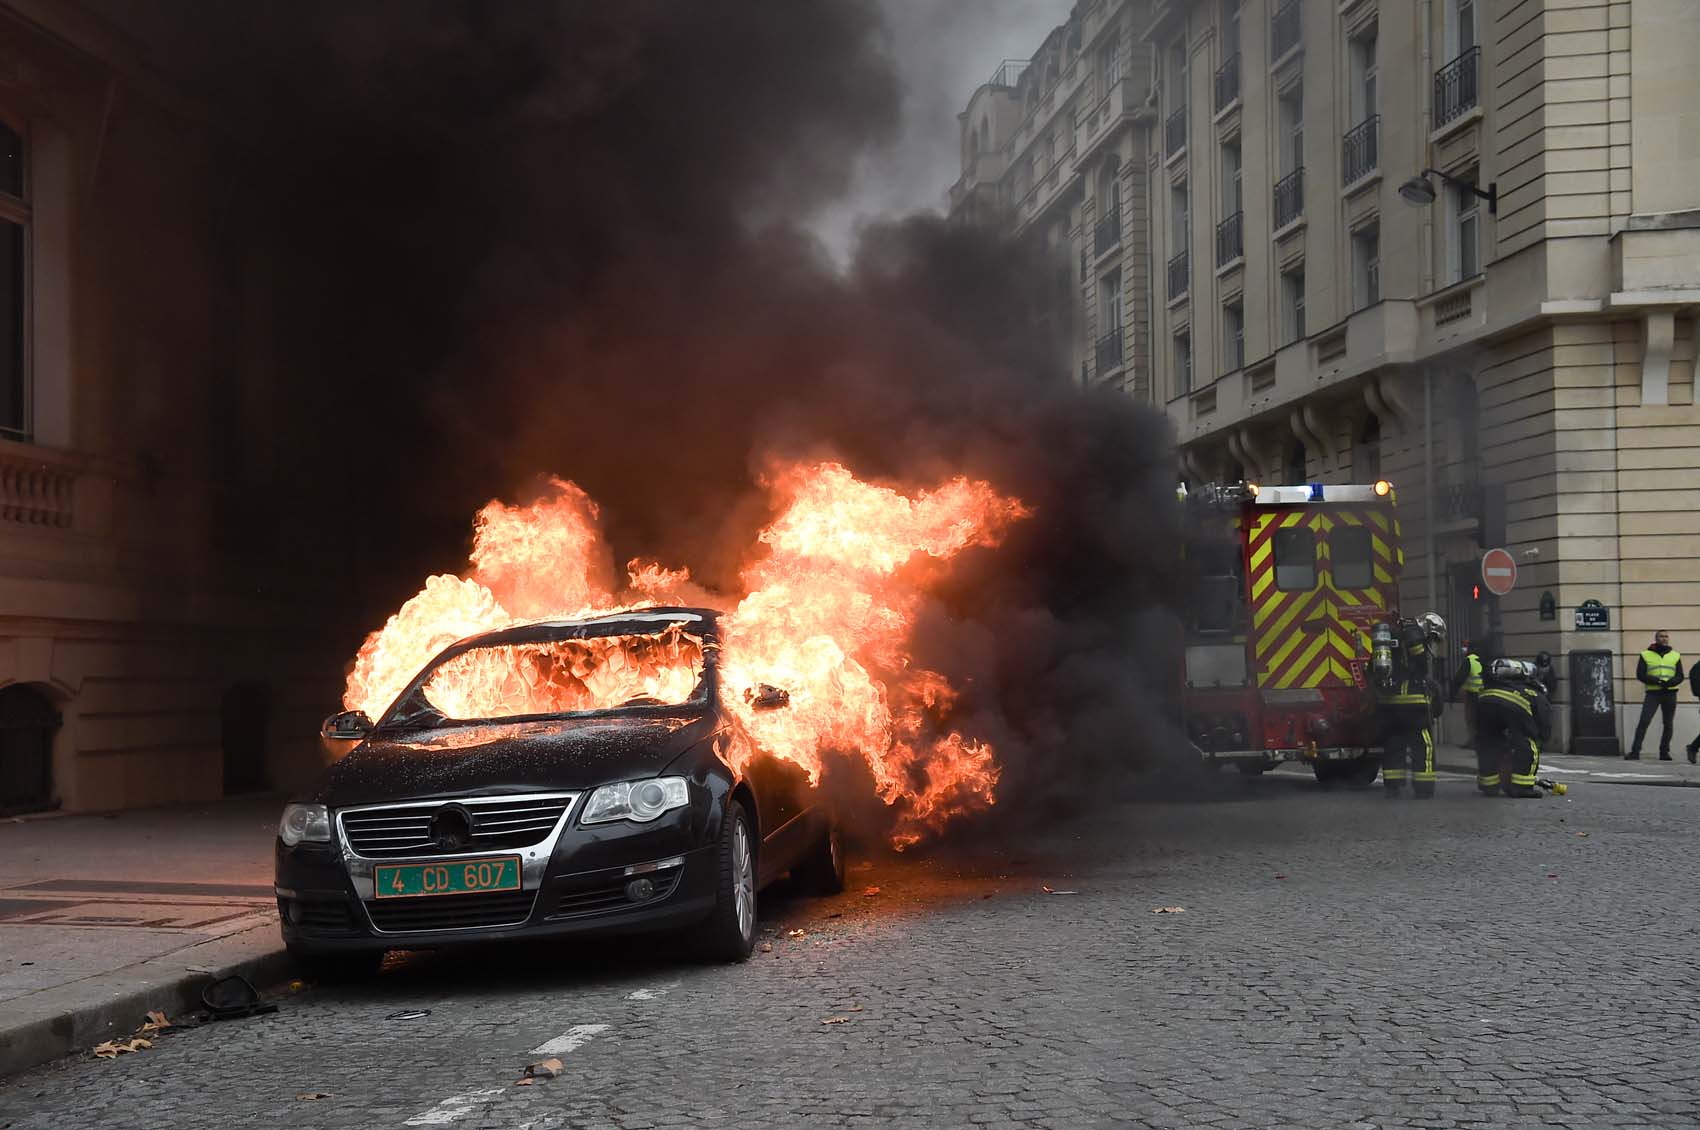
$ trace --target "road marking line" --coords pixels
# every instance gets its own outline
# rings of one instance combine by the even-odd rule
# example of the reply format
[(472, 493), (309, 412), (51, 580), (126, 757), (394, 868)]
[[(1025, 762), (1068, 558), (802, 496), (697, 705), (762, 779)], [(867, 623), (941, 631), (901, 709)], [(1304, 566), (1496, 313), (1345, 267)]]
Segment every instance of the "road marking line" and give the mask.
[(638, 989), (628, 994), (625, 999), (633, 1001), (648, 1001), (664, 996), (672, 989), (677, 987), (681, 982), (676, 980), (655, 986)]
[(486, 1104), (488, 1100), (503, 1093), (503, 1088), (471, 1090), (445, 1099), (432, 1108), (406, 1120), (405, 1126), (426, 1126), (445, 1125), (464, 1118), (476, 1112), (475, 1108)]
[(572, 1052), (587, 1043), (597, 1035), (607, 1031), (610, 1026), (606, 1024), (580, 1024), (572, 1027), (566, 1032), (535, 1048), (531, 1054), (541, 1056), (557, 1056)]

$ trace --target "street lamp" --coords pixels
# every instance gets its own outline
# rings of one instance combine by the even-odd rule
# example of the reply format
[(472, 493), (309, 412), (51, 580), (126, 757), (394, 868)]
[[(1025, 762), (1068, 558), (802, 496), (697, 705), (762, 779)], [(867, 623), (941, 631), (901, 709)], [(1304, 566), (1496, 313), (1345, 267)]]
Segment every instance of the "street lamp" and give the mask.
[(1433, 175), (1458, 188), (1468, 191), (1487, 202), (1490, 216), (1497, 213), (1497, 192), (1496, 183), (1490, 183), (1485, 191), (1476, 185), (1429, 167), (1420, 174), (1409, 179), (1399, 186), (1398, 191), (1401, 197), (1411, 204), (1425, 206), (1433, 203), (1436, 197), (1435, 187), (1428, 177)]

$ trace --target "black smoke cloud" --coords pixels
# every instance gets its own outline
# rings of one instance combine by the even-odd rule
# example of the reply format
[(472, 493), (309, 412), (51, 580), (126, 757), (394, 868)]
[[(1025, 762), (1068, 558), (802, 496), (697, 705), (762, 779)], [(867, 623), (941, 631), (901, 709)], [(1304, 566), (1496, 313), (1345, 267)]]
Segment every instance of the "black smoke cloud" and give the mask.
[(839, 271), (805, 232), (808, 216), (846, 189), (858, 155), (893, 135), (902, 97), (875, 7), (857, 0), (776, 0), (747, 3), (406, 3), (160, 6), (152, 18), (177, 22), (169, 50), (254, 146), (228, 229), (266, 273), (281, 332), (274, 346), (289, 389), (273, 420), (284, 460), (252, 549), (280, 553), (304, 530), (338, 529), (351, 603), (347, 652), (430, 571), (461, 566), (470, 513), (488, 498), (526, 493), (545, 472), (574, 479), (602, 503), (617, 554), (688, 565), (710, 585), (734, 586), (736, 561), (767, 514), (755, 481), (770, 456), (836, 454), (862, 474), (925, 484), (960, 472), (987, 476), (1036, 510), (999, 551), (974, 553), (923, 617), (917, 657), (966, 688), (956, 722), (999, 747), (1008, 795), (1081, 796), (1108, 771), (1162, 745), (1164, 687), (1174, 678), (1162, 612), (1175, 590), (1172, 454), (1161, 418), (1117, 393), (1080, 388), (1054, 339), (1034, 328), (1033, 303), (1065, 267), (1027, 245), (927, 216), (896, 219), (868, 231), (849, 270)]

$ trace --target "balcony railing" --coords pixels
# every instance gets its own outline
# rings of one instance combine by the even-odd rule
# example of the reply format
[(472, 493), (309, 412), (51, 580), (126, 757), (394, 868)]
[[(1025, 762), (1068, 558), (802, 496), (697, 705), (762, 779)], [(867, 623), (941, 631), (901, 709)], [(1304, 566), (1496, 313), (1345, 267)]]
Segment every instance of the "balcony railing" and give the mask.
[(1168, 298), (1172, 301), (1183, 296), (1188, 292), (1189, 280), (1189, 254), (1184, 250), (1169, 260), (1167, 277), (1168, 289)]
[(1372, 115), (1343, 135), (1343, 184), (1350, 185), (1378, 169), (1378, 149), (1379, 115)]
[(1434, 77), (1434, 123), (1437, 128), (1459, 117), (1478, 104), (1478, 82), (1480, 47), (1472, 47), (1437, 71)]
[(1106, 371), (1122, 366), (1123, 361), (1123, 331), (1118, 327), (1110, 333), (1098, 338), (1096, 345), (1096, 370), (1101, 377)]
[(1097, 221), (1094, 231), (1094, 255), (1103, 255), (1121, 242), (1121, 212), (1119, 207), (1108, 212)]
[(1240, 96), (1241, 66), (1241, 56), (1236, 52), (1215, 72), (1214, 89), (1214, 108), (1219, 112)]
[(1286, 0), (1277, 9), (1272, 20), (1272, 58), (1278, 59), (1300, 43), (1301, 35), (1301, 0)]
[(1184, 106), (1169, 115), (1165, 125), (1165, 156), (1172, 156), (1186, 146), (1187, 118), (1186, 108)]
[(1300, 167), (1278, 181), (1273, 188), (1274, 218), (1274, 228), (1279, 230), (1301, 217), (1304, 210), (1303, 187), (1303, 177), (1304, 169)]
[(1216, 230), (1216, 265), (1219, 267), (1237, 258), (1243, 257), (1244, 252), (1243, 237), (1243, 212), (1237, 212), (1218, 223)]

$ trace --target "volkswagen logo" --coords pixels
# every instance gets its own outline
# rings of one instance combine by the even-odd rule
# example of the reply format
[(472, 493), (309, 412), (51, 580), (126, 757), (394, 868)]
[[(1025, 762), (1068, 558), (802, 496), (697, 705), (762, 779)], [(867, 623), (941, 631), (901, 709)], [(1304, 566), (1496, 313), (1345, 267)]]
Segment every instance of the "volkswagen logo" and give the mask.
[(435, 848), (444, 851), (464, 850), (472, 845), (472, 817), (465, 809), (457, 805), (450, 805), (437, 810), (432, 816), (428, 831)]

